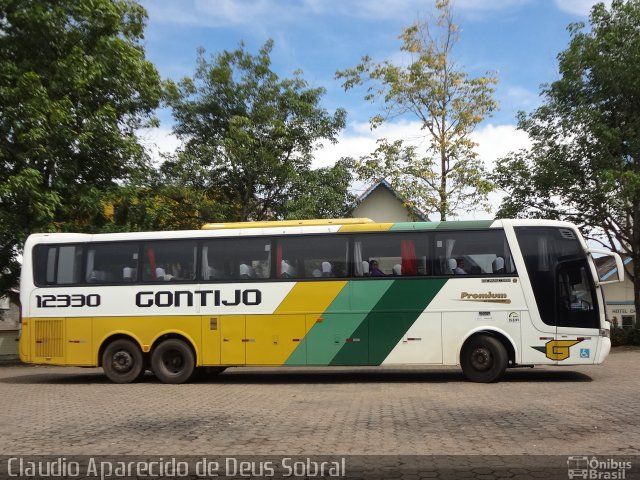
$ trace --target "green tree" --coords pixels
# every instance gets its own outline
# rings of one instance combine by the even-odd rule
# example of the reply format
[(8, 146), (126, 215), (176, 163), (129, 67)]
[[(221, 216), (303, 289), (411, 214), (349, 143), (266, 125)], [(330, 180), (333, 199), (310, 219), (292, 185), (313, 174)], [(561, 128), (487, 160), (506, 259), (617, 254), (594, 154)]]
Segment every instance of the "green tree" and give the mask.
[(274, 43), (269, 39), (256, 56), (246, 52), (243, 44), (235, 51), (224, 51), (208, 61), (200, 49), (197, 68), (193, 78), (184, 78), (174, 89), (170, 102), (176, 122), (174, 131), (183, 142), (183, 147), (163, 168), (174, 172), (175, 178), (184, 180), (180, 185), (202, 192), (209, 192), (208, 199), (217, 194), (219, 218), (205, 219), (235, 221), (260, 220), (283, 217), (300, 181), (309, 175), (313, 153), (321, 139), (335, 141), (337, 133), (344, 127), (346, 114), (341, 108), (331, 115), (319, 104), (325, 92), (324, 88), (310, 88), (298, 71), (292, 78), (282, 79), (271, 69), (270, 55)]
[(108, 221), (104, 214), (104, 194), (120, 181), (126, 179), (144, 163), (146, 157), (134, 134), (137, 129), (153, 119), (152, 114), (161, 97), (161, 82), (155, 67), (145, 59), (142, 43), (146, 14), (142, 7), (130, 0), (57, 0), (0, 0), (0, 166), (0, 225), (0, 270), (3, 274), (0, 291), (15, 284), (18, 273), (16, 258), (27, 235), (33, 232), (70, 230), (95, 231)]
[(284, 219), (341, 218), (348, 217), (355, 201), (356, 197), (349, 192), (349, 187), (352, 181), (351, 162), (341, 158), (334, 166), (310, 170), (302, 174), (293, 182), (291, 190), (292, 195), (289, 201), (285, 204)]
[(386, 177), (398, 192), (417, 208), (427, 213), (437, 213), (442, 221), (457, 212), (488, 208), (487, 196), (493, 187), (477, 154), (471, 134), (477, 125), (498, 106), (492, 98), (496, 79), (489, 75), (472, 78), (455, 64), (452, 52), (459, 39), (459, 29), (453, 22), (449, 0), (438, 0), (436, 4), (438, 15), (434, 22), (417, 23), (403, 30), (401, 50), (411, 56), (408, 65), (397, 65), (389, 61), (375, 63), (366, 55), (355, 68), (337, 72), (336, 77), (343, 80), (345, 90), (368, 83), (365, 99), (372, 102), (383, 101), (383, 113), (370, 118), (371, 127), (376, 128), (388, 119), (400, 116), (412, 116), (418, 119), (426, 133), (424, 150), (407, 145), (402, 141), (391, 142), (382, 138), (375, 152), (358, 160), (356, 170), (361, 179), (369, 181)]
[(502, 217), (539, 217), (569, 220), (579, 225), (587, 236), (614, 250), (633, 257), (633, 270), (627, 272), (634, 281), (636, 311), (640, 311), (640, 296), (637, 279), (640, 269), (640, 0), (614, 0), (609, 8), (600, 2), (591, 9), (589, 30), (583, 23), (573, 23), (568, 27), (571, 37), (568, 48), (558, 55), (560, 79), (542, 88), (544, 104), (528, 115), (519, 113), (519, 128), (528, 133), (533, 143), (531, 149), (513, 152), (498, 162), (495, 174), (497, 185), (508, 193), (498, 213)]

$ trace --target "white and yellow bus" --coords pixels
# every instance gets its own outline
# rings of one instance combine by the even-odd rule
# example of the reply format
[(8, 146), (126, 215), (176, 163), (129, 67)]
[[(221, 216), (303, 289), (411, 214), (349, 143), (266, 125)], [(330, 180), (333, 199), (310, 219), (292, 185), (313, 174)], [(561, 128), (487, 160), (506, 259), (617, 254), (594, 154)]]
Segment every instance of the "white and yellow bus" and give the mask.
[[(33, 234), (26, 241), (21, 281), (22, 326), (20, 345), (20, 359), (26, 363), (102, 367), (110, 380), (121, 383), (136, 381), (149, 369), (164, 383), (186, 383), (198, 367), (263, 366), (428, 365), (461, 365), (464, 375), (471, 381), (492, 382), (500, 378), (508, 366), (600, 364), (610, 351), (609, 324), (605, 318), (602, 291), (590, 250), (574, 224), (553, 221), (518, 220), (398, 223), (375, 223), (367, 219), (341, 219), (205, 225), (204, 230), (105, 234)], [(619, 255), (596, 251), (616, 257), (620, 282), (624, 273)]]

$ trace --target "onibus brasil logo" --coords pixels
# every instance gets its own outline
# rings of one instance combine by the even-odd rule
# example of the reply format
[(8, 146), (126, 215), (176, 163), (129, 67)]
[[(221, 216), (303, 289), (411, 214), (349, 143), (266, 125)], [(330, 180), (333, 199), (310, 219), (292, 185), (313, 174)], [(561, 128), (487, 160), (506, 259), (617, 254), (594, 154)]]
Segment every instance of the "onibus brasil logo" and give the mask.
[(567, 460), (568, 475), (569, 479), (579, 478), (584, 479), (613, 480), (622, 480), (626, 479), (626, 472), (632, 468), (630, 461), (617, 460), (610, 458), (603, 460), (599, 459), (595, 456), (590, 458), (587, 456), (569, 456)]

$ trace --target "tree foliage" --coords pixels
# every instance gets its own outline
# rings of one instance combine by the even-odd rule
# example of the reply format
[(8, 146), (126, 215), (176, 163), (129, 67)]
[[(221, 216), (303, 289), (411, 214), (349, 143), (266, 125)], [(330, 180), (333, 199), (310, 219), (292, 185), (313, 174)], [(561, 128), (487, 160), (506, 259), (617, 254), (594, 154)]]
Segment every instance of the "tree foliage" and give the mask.
[[(322, 176), (331, 172), (311, 172), (310, 167), (314, 151), (321, 140), (335, 141), (337, 133), (344, 127), (346, 114), (341, 108), (331, 115), (319, 104), (325, 92), (324, 88), (310, 88), (299, 71), (291, 78), (281, 79), (271, 68), (270, 54), (274, 43), (269, 39), (256, 55), (248, 53), (242, 44), (236, 51), (225, 51), (208, 60), (201, 49), (194, 77), (184, 79), (175, 86), (170, 102), (176, 122), (174, 131), (184, 144), (175, 157), (166, 162), (162, 169), (173, 174), (177, 185), (205, 194), (201, 201), (210, 203), (203, 221), (240, 221), (282, 218), (293, 213), (320, 212), (320, 207), (308, 204), (314, 197), (298, 198), (298, 204), (290, 205), (301, 193), (301, 183), (310, 178), (312, 184), (322, 183)], [(346, 187), (341, 181), (332, 187), (345, 189), (338, 195), (347, 198)], [(201, 211), (200, 202), (193, 205), (195, 211)], [(339, 175), (341, 167), (336, 167), (335, 175)]]
[[(587, 235), (609, 247), (633, 258), (634, 270), (628, 272), (635, 281), (640, 271), (640, 0), (614, 0), (609, 8), (600, 2), (591, 9), (589, 30), (582, 22), (569, 25), (571, 38), (568, 48), (558, 56), (560, 79), (542, 88), (543, 105), (528, 115), (519, 113), (519, 128), (527, 132), (533, 143), (531, 149), (514, 152), (499, 161), (495, 173), (496, 184), (509, 193), (497, 215), (504, 217), (520, 216), (565, 219), (578, 224)], [(640, 297), (636, 281), (636, 311), (640, 311)]]
[(370, 118), (371, 127), (375, 128), (391, 118), (402, 116), (412, 116), (420, 122), (425, 133), (425, 147), (407, 146), (404, 141), (379, 140), (377, 151), (356, 161), (359, 178), (369, 181), (386, 177), (396, 189), (416, 207), (426, 213), (437, 213), (443, 221), (460, 211), (476, 210), (478, 207), (488, 209), (487, 196), (493, 186), (487, 179), (484, 167), (474, 150), (476, 146), (470, 136), (477, 125), (498, 106), (492, 98), (496, 79), (489, 75), (472, 78), (455, 64), (452, 51), (459, 39), (459, 28), (453, 23), (450, 2), (446, 0), (440, 0), (435, 3), (439, 14), (434, 22), (417, 23), (405, 29), (400, 36), (402, 43), (401, 50), (411, 57), (408, 65), (398, 65), (388, 60), (376, 64), (366, 55), (355, 68), (337, 72), (337, 78), (344, 80), (343, 86), (347, 90), (363, 84), (368, 85), (365, 99), (372, 102), (383, 100), (383, 113)]
[(146, 16), (143, 8), (130, 0), (93, 0), (84, 2), (72, 0), (0, 0), (0, 166), (0, 267), (3, 289), (14, 285), (18, 274), (16, 258), (22, 243), (31, 232), (75, 230), (92, 231), (99, 229), (108, 221), (104, 214), (104, 195), (120, 181), (127, 178), (145, 163), (145, 154), (135, 135), (135, 130), (153, 120), (152, 113), (161, 98), (161, 82), (155, 67), (145, 59), (141, 42)]

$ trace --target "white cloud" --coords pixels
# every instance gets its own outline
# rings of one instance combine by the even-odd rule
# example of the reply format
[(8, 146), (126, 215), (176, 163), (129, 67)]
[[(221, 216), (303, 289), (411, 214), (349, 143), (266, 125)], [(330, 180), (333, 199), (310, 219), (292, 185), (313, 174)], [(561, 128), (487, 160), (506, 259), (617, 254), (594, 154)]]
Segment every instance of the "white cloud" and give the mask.
[(539, 93), (517, 86), (511, 86), (506, 89), (505, 96), (501, 103), (508, 107), (514, 107), (520, 110), (528, 111), (538, 106), (541, 100)]
[(481, 158), (484, 162), (488, 170), (492, 170), (497, 159), (504, 156), (510, 152), (530, 147), (531, 143), (530, 139), (526, 133), (517, 129), (515, 125), (497, 125), (489, 124), (477, 130), (473, 133), (472, 138), (478, 145), (476, 150)]
[[(588, 16), (593, 5), (603, 0), (554, 0), (557, 7), (558, 8), (566, 13), (583, 16)], [(604, 3), (610, 6), (611, 0), (604, 0)]]
[[(395, 122), (388, 122), (372, 132), (367, 122), (354, 122), (340, 135), (336, 144), (324, 142), (323, 147), (315, 152), (313, 168), (329, 167), (342, 157), (360, 157), (375, 151), (377, 138), (386, 138), (391, 141), (401, 139), (412, 145), (420, 146), (425, 141), (424, 132), (420, 128), (421, 122), (400, 120)], [(500, 125), (486, 124), (473, 133), (472, 138), (478, 145), (476, 150), (489, 172), (494, 168), (496, 160), (511, 152), (530, 147), (532, 143), (526, 133), (509, 124)], [(168, 128), (155, 128), (138, 131), (138, 137), (150, 154), (155, 164), (161, 163), (161, 153), (173, 153), (180, 145), (180, 141)], [(478, 213), (460, 215), (459, 219), (492, 219), (494, 214)], [(505, 194), (495, 193), (489, 196), (494, 213)], [(368, 186), (358, 183), (352, 187), (356, 191), (360, 191)]]
[[(377, 138), (385, 138), (391, 141), (401, 139), (412, 145), (419, 146), (425, 142), (425, 132), (420, 128), (422, 123), (415, 121), (386, 122), (378, 129), (371, 131), (367, 122), (355, 122), (349, 125), (348, 129), (339, 136), (337, 144), (323, 143), (324, 147), (316, 152), (316, 156), (313, 166), (317, 168), (333, 165), (340, 157), (357, 157), (369, 154), (375, 150)], [(472, 134), (472, 138), (478, 145), (476, 150), (488, 169), (492, 170), (496, 160), (510, 152), (524, 148), (528, 148), (531, 144), (527, 134), (517, 129), (515, 125), (499, 125), (487, 124), (478, 129)]]
[[(350, 123), (348, 130), (342, 133), (337, 144), (324, 144), (324, 148), (317, 151), (313, 165), (316, 168), (331, 166), (341, 157), (359, 157), (375, 151), (377, 138), (386, 138), (391, 141), (401, 139), (410, 144), (418, 146), (425, 141), (424, 132), (420, 128), (420, 122), (399, 121), (386, 123), (374, 131), (370, 131), (368, 123)], [(487, 124), (478, 129), (473, 133), (472, 138), (478, 145), (476, 150), (488, 171), (493, 170), (496, 160), (506, 155), (510, 152), (531, 147), (531, 142), (527, 134), (510, 124), (500, 125)], [(468, 214), (460, 215), (459, 219), (494, 219), (493, 213), (476, 212)], [(497, 192), (490, 195), (489, 199), (493, 212), (497, 210), (505, 194)], [(355, 189), (362, 190), (362, 184)]]
[(147, 152), (150, 156), (153, 163), (157, 165), (162, 162), (161, 154), (169, 154), (174, 153), (181, 143), (179, 139), (167, 128), (160, 127), (156, 128), (151, 128), (140, 130), (136, 133), (140, 142), (145, 148)]

